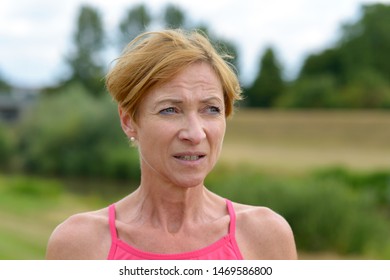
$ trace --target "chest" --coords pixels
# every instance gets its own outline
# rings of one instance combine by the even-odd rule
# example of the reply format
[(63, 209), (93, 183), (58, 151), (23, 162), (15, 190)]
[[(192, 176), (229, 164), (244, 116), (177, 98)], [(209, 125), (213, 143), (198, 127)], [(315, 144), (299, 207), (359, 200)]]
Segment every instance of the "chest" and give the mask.
[(199, 250), (219, 241), (228, 235), (228, 227), (224, 222), (201, 226), (196, 226), (180, 230), (174, 233), (171, 233), (161, 229), (148, 226), (139, 227), (130, 225), (119, 224), (117, 225), (118, 237), (121, 241), (141, 251), (164, 254), (173, 254)]

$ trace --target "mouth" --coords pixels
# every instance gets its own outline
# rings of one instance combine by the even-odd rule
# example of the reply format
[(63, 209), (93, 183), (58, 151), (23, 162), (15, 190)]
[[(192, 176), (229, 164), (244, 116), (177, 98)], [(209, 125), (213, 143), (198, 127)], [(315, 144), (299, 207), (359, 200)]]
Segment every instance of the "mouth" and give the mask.
[(181, 155), (179, 156), (173, 156), (177, 159), (185, 161), (196, 161), (205, 157), (205, 155)]

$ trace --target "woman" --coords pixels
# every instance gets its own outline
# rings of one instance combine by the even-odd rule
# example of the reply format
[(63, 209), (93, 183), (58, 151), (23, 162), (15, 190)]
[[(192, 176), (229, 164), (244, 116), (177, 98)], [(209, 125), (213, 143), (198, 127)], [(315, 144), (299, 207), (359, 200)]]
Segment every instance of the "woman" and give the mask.
[(106, 83), (110, 93), (118, 103), (120, 120), (123, 131), (139, 150), (141, 173), (140, 185), (134, 192), (107, 208), (92, 212), (74, 215), (61, 224), (53, 233), (48, 244), (47, 259), (293, 259), (297, 258), (293, 235), (288, 223), (280, 216), (269, 209), (233, 203), (209, 191), (204, 185), (205, 178), (215, 165), (220, 154), (226, 126), (226, 118), (232, 113), (234, 102), (240, 98), (240, 87), (236, 75), (204, 36), (196, 32), (184, 32), (177, 29), (142, 34), (132, 41), (108, 75)]

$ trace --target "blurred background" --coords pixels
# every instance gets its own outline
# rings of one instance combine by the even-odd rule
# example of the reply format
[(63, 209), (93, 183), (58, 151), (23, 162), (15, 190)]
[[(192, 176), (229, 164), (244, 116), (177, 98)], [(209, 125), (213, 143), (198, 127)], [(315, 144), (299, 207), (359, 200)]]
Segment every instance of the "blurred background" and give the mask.
[(3, 0), (0, 4), (0, 259), (43, 259), (48, 238), (56, 226), (70, 215), (107, 206), (137, 187), (140, 174), (137, 151), (131, 147), (120, 128), (116, 107), (104, 88), (104, 77), (112, 62), (130, 40), (143, 31), (168, 27), (197, 28), (206, 32), (217, 48), (234, 56), (230, 62), (235, 66), (244, 90), (245, 99), (238, 105), (235, 115), (229, 120), (222, 156), (217, 166), (207, 179), (206, 186), (219, 194), (237, 202), (268, 206), (283, 215), (293, 227), (300, 259), (390, 259), (390, 1), (337, 0), (319, 1), (298, 0), (290, 1), (209, 1), (204, 7), (195, 1), (93, 1)]

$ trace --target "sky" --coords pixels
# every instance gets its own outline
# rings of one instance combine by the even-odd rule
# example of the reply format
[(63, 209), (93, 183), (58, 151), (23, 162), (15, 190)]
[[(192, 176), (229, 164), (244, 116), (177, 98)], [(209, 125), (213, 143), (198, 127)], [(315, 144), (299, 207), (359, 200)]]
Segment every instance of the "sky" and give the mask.
[[(99, 9), (107, 33), (113, 35), (117, 30), (118, 24), (128, 9), (143, 2), (154, 17), (158, 15), (168, 3), (175, 4), (188, 16), (188, 20), (194, 24), (205, 24), (213, 33), (234, 43), (238, 47), (239, 64), (238, 71), (243, 84), (250, 84), (258, 72), (260, 58), (267, 47), (272, 46), (287, 78), (294, 78), (308, 54), (312, 54), (333, 46), (339, 37), (342, 24), (355, 22), (359, 17), (362, 4), (379, 3), (390, 3), (390, 0), (220, 0), (197, 1), (191, 0), (149, 0), (145, 1), (131, 0), (66, 0), (62, 1), (46, 0), (0, 0), (0, 76), (15, 85), (23, 87), (42, 87), (56, 84), (67, 72), (64, 58), (72, 49), (72, 36), (75, 31), (75, 25), (80, 5), (89, 4)], [(111, 51), (106, 54), (108, 64), (117, 57), (118, 53)]]

